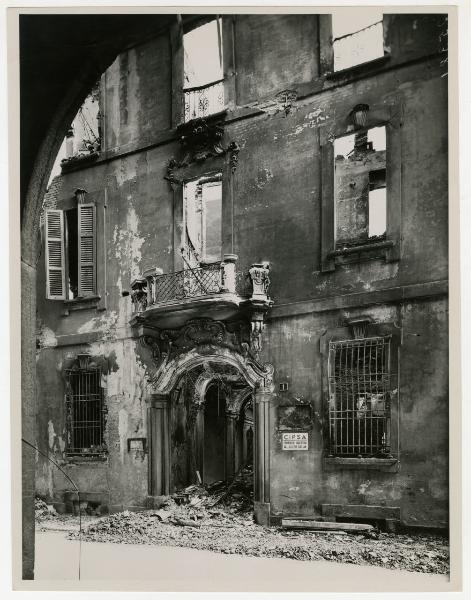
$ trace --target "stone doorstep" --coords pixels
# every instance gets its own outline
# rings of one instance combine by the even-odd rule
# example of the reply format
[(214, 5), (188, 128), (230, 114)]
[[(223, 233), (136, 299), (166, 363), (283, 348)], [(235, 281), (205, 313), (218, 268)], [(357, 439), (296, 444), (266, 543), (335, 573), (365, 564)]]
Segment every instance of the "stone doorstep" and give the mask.
[(323, 517), (340, 518), (350, 518), (370, 520), (383, 520), (390, 519), (400, 521), (400, 507), (376, 505), (330, 504), (321, 504), (321, 512)]
[(360, 523), (347, 523), (301, 519), (282, 519), (281, 524), (283, 528), (288, 529), (319, 530), (330, 530), (334, 531), (338, 530), (343, 531), (370, 531), (374, 529), (373, 525)]

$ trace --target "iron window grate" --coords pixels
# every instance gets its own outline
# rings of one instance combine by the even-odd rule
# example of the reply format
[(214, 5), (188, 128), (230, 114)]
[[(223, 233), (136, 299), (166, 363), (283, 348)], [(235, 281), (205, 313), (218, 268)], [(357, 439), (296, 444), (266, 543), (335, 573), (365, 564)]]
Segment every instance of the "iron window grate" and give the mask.
[(103, 397), (103, 390), (101, 386), (101, 369), (66, 370), (66, 413), (67, 435), (67, 447), (66, 454), (71, 455), (102, 455), (106, 450), (106, 445), (104, 439), (104, 433), (105, 411)]
[(329, 451), (332, 456), (345, 457), (386, 457), (390, 455), (390, 337), (377, 337), (362, 339), (330, 342), (328, 363), (329, 385)]

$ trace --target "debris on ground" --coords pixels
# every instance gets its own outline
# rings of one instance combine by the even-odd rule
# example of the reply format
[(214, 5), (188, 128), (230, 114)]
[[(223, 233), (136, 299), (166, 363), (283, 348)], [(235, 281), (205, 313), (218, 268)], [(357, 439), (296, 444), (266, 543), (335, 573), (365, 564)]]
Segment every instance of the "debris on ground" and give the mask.
[(49, 520), (53, 517), (58, 516), (52, 504), (48, 504), (40, 498), (36, 497), (35, 500), (35, 519), (37, 523), (42, 521)]
[(79, 531), (80, 527), (90, 524), (97, 521), (98, 517), (92, 517), (82, 514), (81, 516), (69, 514), (59, 514), (54, 508), (53, 504), (48, 504), (40, 498), (35, 497), (35, 520), (37, 531), (75, 531)]
[[(251, 514), (242, 514), (231, 508), (195, 508), (188, 505), (178, 505), (171, 502), (164, 512), (172, 515), (162, 515), (162, 511), (122, 512), (105, 517), (83, 529), (82, 540), (86, 541), (175, 546), (206, 550), (223, 553), (262, 557), (280, 557), (301, 560), (326, 560), (345, 563), (372, 565), (395, 569), (427, 573), (445, 574), (449, 572), (449, 553), (447, 539), (442, 536), (427, 534), (402, 535), (378, 532), (375, 538), (350, 532), (310, 531), (287, 530), (277, 527), (264, 527), (254, 524)], [(74, 532), (68, 536), (76, 539), (78, 534)]]
[[(296, 530), (279, 527), (265, 527), (255, 524), (253, 518), (253, 473), (248, 467), (240, 471), (231, 483), (215, 482), (209, 485), (195, 484), (187, 487), (164, 500), (159, 508), (136, 512), (126, 511), (99, 518), (95, 517), (82, 518), (82, 528), (81, 539), (86, 541), (186, 547), (228, 554), (236, 554), (248, 556), (288, 558), (299, 560), (324, 560), (362, 565), (370, 565), (416, 572), (439, 574), (449, 574), (449, 549), (447, 536), (427, 533), (392, 534), (374, 530), (362, 531)], [(69, 538), (77, 539), (79, 535), (77, 516), (57, 515), (69, 519)]]

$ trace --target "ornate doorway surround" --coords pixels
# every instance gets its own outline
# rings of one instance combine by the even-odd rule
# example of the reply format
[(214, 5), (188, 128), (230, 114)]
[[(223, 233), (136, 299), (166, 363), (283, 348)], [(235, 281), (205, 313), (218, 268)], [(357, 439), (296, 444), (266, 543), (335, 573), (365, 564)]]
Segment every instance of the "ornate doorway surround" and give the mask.
[[(270, 438), (269, 415), (270, 402), (273, 397), (273, 367), (269, 364), (260, 364), (251, 350), (250, 330), (245, 322), (227, 324), (209, 319), (193, 319), (177, 330), (152, 330), (142, 327), (139, 333), (141, 344), (152, 356), (152, 368), (148, 369), (150, 386), (148, 398), (149, 476), (148, 482), (150, 506), (160, 501), (160, 497), (171, 493), (171, 465), (170, 416), (175, 394), (183, 378), (190, 376), (193, 384), (191, 410), (187, 419), (194, 420), (201, 419), (205, 395), (209, 386), (218, 378), (226, 383), (230, 389), (226, 413), (226, 434), (228, 438), (226, 460), (226, 474), (233, 474), (235, 462), (233, 439), (235, 435), (235, 420), (248, 396), (252, 394), (254, 413), (254, 514), (256, 522), (269, 525), (270, 513)], [(195, 460), (198, 461), (198, 442), (195, 446)]]

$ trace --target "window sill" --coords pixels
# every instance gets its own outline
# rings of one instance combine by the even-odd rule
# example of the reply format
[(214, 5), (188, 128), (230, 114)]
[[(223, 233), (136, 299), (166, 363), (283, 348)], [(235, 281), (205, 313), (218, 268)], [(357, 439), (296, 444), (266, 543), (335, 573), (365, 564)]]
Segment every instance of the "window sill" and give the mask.
[(64, 307), (63, 316), (68, 316), (71, 311), (82, 310), (86, 309), (97, 308), (99, 303), (101, 299), (101, 295), (93, 295), (95, 296), (90, 296), (68, 300), (64, 300)]
[(61, 173), (64, 174), (94, 163), (98, 159), (101, 154), (97, 151), (85, 154), (74, 156), (68, 159), (64, 159), (64, 162), (61, 163)]
[(391, 240), (382, 240), (384, 241), (370, 242), (366, 242), (366, 243), (353, 246), (346, 246), (342, 248), (337, 249), (329, 253), (327, 257), (332, 258), (367, 252), (369, 253), (378, 250), (386, 249), (394, 246), (394, 242)]
[(360, 63), (347, 68), (336, 71), (326, 72), (324, 75), (327, 80), (333, 80), (354, 78), (363, 73), (373, 71), (382, 67), (389, 62), (391, 58), (390, 54), (384, 54), (384, 55), (366, 62)]
[(211, 123), (225, 120), (228, 112), (227, 108), (224, 108), (223, 110), (208, 114), (204, 116), (198, 116), (193, 118), (186, 121), (182, 121), (176, 128), (177, 132), (186, 133), (187, 129), (203, 121), (207, 123)]
[(104, 463), (108, 461), (108, 453), (103, 453), (101, 454), (92, 455), (80, 454), (66, 454), (66, 462), (69, 464), (81, 464), (100, 463)]
[(324, 465), (324, 470), (351, 469), (361, 469), (397, 472), (399, 463), (398, 458), (358, 458), (336, 457), (326, 457), (323, 459)]

